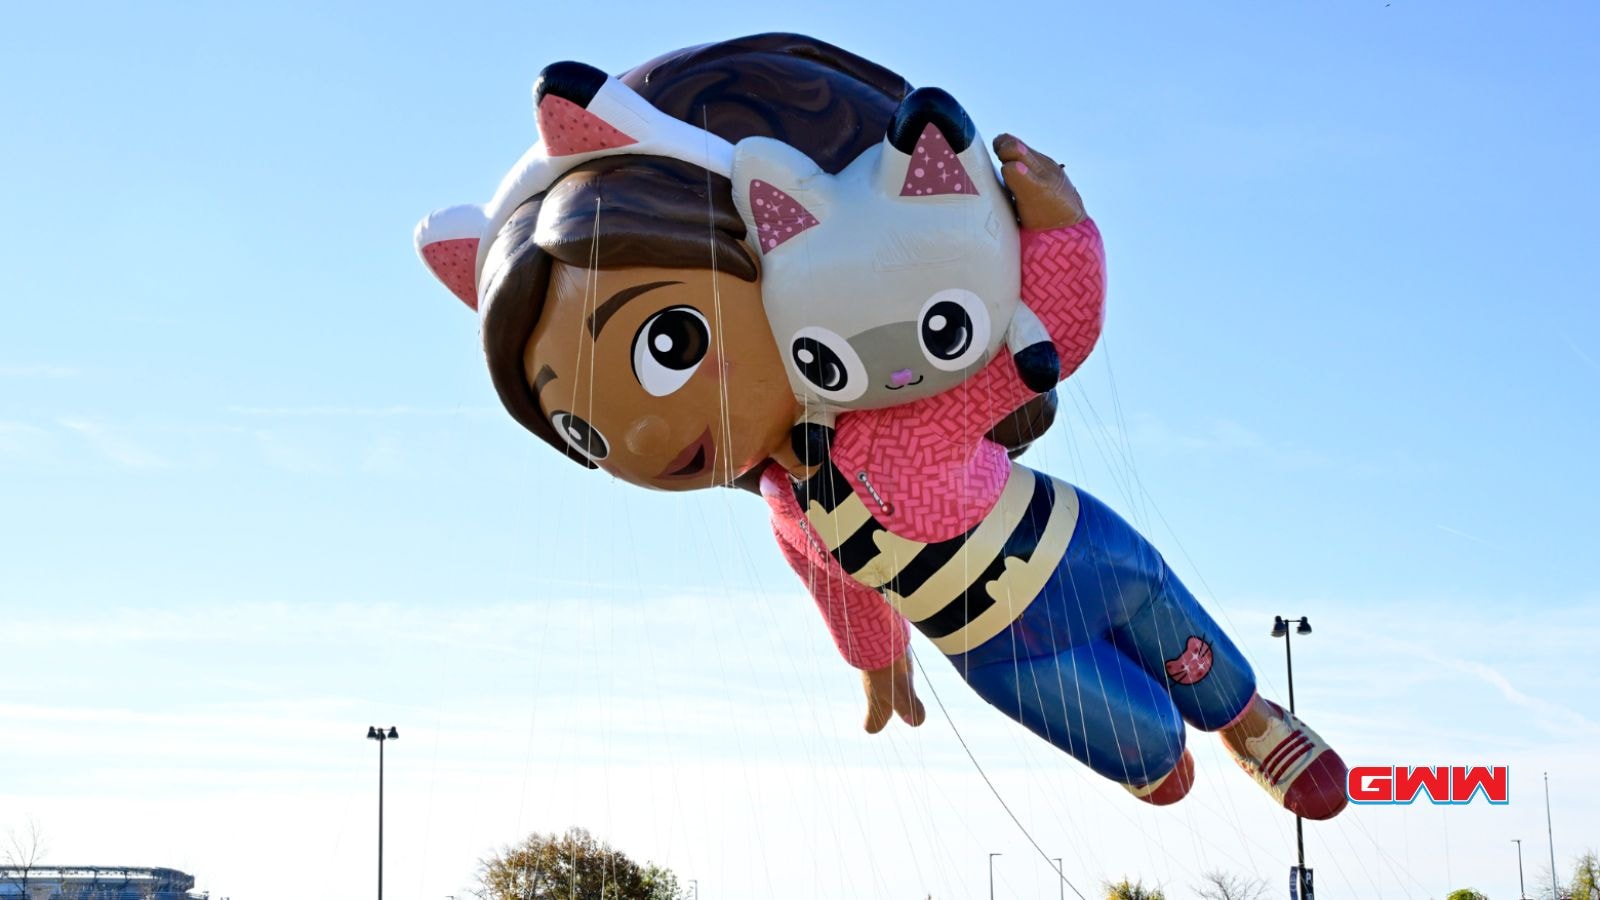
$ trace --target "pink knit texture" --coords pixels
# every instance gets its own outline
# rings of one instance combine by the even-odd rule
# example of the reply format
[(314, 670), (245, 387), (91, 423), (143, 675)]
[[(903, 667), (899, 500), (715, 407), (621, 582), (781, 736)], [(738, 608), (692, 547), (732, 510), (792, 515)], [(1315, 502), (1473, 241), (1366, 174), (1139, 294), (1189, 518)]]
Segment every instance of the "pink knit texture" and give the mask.
[(1052, 337), (1061, 360), (1061, 378), (1065, 379), (1087, 359), (1099, 337), (1104, 322), (1105, 262), (1101, 236), (1094, 222), (1088, 219), (1070, 228), (1022, 233), (1022, 296), (1025, 303), (1042, 321)]
[(883, 668), (903, 656), (909, 641), (908, 624), (879, 593), (862, 585), (843, 570), (835, 559), (806, 537), (804, 517), (793, 494), (788, 475), (779, 465), (771, 464), (763, 474), (761, 488), (771, 510), (772, 527), (786, 561), (806, 585), (821, 612), (840, 654), (853, 667), (865, 670)]
[[(1036, 395), (1019, 378), (1008, 350), (961, 386), (934, 397), (898, 407), (844, 413), (838, 417), (832, 459), (879, 522), (902, 537), (927, 543), (949, 539), (975, 526), (995, 507), (1011, 468), (1004, 449), (983, 437), (996, 423)], [(908, 623), (876, 592), (859, 583), (807, 535), (804, 513), (794, 498), (788, 475), (774, 463), (763, 473), (762, 492), (769, 505), (774, 533), (786, 560), (808, 586), (843, 657), (858, 669), (882, 668), (903, 655), (908, 642)], [(1022, 297), (1044, 325), (1057, 347), (1063, 379), (1076, 370), (1092, 351), (1103, 323), (1104, 261), (1099, 230), (1088, 220), (1072, 228), (1022, 233)]]
[[(1010, 470), (1004, 449), (982, 438), (993, 426), (1036, 395), (1021, 381), (1009, 352), (1004, 351), (965, 383), (941, 394), (902, 406), (844, 413), (838, 419), (832, 459), (883, 526), (904, 537), (925, 542), (943, 541), (967, 531), (986, 516), (1000, 497)], [(1039, 318), (1056, 344), (1063, 379), (1076, 370), (1092, 350), (1102, 328), (1104, 300), (1104, 261), (1100, 235), (1092, 220), (1074, 227), (1022, 234), (1022, 292), (1025, 303)]]

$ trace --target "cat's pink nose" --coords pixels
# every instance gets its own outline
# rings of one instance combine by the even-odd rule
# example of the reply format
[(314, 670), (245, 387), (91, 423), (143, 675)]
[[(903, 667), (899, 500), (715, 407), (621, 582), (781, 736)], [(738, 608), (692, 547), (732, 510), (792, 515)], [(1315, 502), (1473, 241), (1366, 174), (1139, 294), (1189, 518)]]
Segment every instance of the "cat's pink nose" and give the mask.
[(913, 370), (906, 368), (891, 373), (891, 383), (896, 387), (900, 387), (904, 386), (912, 381), (914, 377)]

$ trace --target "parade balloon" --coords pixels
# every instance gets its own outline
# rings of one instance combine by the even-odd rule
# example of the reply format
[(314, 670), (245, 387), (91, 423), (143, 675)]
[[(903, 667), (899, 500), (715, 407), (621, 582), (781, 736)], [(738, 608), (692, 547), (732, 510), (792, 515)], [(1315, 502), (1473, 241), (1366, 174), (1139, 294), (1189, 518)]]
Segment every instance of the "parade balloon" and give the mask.
[(781, 554), (806, 584), (845, 660), (864, 672), (869, 730), (881, 729), (891, 709), (913, 725), (923, 720), (907, 661), (912, 626), (994, 707), (1148, 804), (1181, 800), (1196, 777), (1187, 729), (1213, 732), (1275, 801), (1299, 816), (1328, 819), (1344, 807), (1345, 766), (1337, 753), (1297, 717), (1263, 697), (1241, 652), (1148, 541), (1106, 505), (1065, 481), (1011, 461), (995, 429), (1025, 445), (1056, 384), (1076, 371), (1099, 341), (1106, 297), (1103, 237), (1060, 164), (1009, 134), (984, 144), (966, 111), (945, 91), (912, 88), (886, 68), (814, 39), (777, 33), (678, 50), (615, 77), (577, 61), (550, 64), (534, 86), (539, 139), (506, 175), (488, 204), (447, 209), (424, 219), (415, 236), (424, 264), (479, 315), (490, 377), (509, 415), (567, 457), (640, 486), (668, 490), (759, 484)]

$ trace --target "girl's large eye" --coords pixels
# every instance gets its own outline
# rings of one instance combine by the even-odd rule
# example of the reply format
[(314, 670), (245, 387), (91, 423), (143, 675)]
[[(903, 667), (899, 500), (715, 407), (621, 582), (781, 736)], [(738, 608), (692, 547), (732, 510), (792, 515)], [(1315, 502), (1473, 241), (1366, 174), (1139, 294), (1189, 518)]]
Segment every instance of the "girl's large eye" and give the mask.
[(632, 357), (634, 374), (640, 385), (652, 396), (665, 397), (681, 388), (695, 372), (709, 350), (710, 336), (707, 320), (698, 310), (687, 306), (675, 306), (658, 312), (645, 321), (634, 337)]
[(602, 433), (581, 417), (566, 411), (552, 412), (550, 418), (553, 426), (571, 448), (590, 461), (597, 463), (605, 459), (609, 452), (609, 446)]
[(988, 310), (977, 295), (964, 289), (947, 289), (936, 293), (927, 300), (919, 317), (918, 336), (923, 353), (932, 365), (944, 371), (957, 371), (968, 367), (979, 361), (986, 352), (990, 333)]
[(816, 393), (829, 400), (847, 402), (861, 396), (868, 386), (865, 366), (846, 340), (832, 331), (813, 326), (798, 330), (791, 341), (790, 351), (793, 365)]

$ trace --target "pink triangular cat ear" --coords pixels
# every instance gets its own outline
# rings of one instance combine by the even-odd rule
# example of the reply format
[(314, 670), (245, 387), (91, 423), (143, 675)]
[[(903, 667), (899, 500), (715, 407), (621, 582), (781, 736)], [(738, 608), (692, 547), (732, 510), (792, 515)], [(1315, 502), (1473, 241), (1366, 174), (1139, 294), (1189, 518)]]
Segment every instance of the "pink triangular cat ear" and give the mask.
[(544, 69), (534, 87), (536, 118), (541, 138), (550, 156), (557, 157), (615, 149), (639, 143), (639, 138), (605, 119), (597, 110), (606, 107), (594, 101), (608, 88), (609, 76), (595, 67), (572, 61), (553, 63)]
[(819, 220), (798, 201), (782, 190), (760, 179), (751, 179), (748, 190), (749, 201), (761, 252), (765, 254), (805, 231), (820, 224)]
[(732, 171), (733, 198), (751, 240), (763, 256), (818, 225), (828, 216), (829, 194), (833, 178), (825, 173), (804, 153), (778, 140), (762, 137), (742, 139), (735, 147)]
[(619, 130), (590, 111), (563, 97), (551, 94), (543, 97), (539, 102), (536, 114), (539, 131), (551, 156), (555, 157), (613, 149), (635, 144), (637, 140)]
[(929, 196), (977, 193), (975, 185), (946, 137), (931, 121), (924, 128), (910, 156), (899, 196)]
[(477, 254), (486, 221), (483, 209), (475, 205), (452, 207), (434, 212), (419, 223), (414, 236), (416, 249), (424, 264), (442, 284), (470, 308), (477, 310), (477, 283), (476, 274)]
[(978, 189), (962, 156), (972, 160), (983, 154), (981, 147), (973, 150), (978, 136), (970, 118), (962, 107), (946, 92), (937, 88), (919, 88), (905, 97), (891, 119), (885, 137), (878, 176), (879, 189), (890, 196), (925, 197), (951, 195), (978, 195)]

